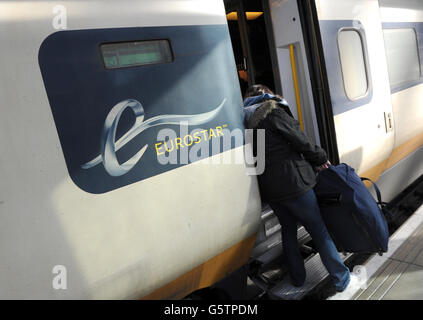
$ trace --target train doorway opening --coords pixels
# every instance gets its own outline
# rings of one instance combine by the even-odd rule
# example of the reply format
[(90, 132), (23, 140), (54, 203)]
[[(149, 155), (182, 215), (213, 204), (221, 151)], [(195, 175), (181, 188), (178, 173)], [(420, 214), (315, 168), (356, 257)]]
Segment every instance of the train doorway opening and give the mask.
[(280, 85), (275, 80), (275, 76), (274, 71), (278, 69), (274, 67), (271, 47), (273, 44), (272, 40), (270, 13), (268, 9), (268, 5), (266, 1), (249, 0), (224, 0), (228, 23), (238, 75), (241, 90), (243, 96), (248, 86), (256, 84), (264, 84), (277, 93), (281, 94)]

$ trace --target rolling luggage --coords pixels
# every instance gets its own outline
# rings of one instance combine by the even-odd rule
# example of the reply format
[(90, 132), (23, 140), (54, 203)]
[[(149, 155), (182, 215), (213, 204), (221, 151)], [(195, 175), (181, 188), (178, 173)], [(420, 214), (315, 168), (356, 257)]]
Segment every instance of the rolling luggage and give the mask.
[(317, 183), (314, 189), (318, 200), (321, 213), (330, 234), (338, 250), (342, 252), (363, 253), (380, 253), (388, 251), (389, 231), (387, 221), (383, 213), (384, 204), (381, 200), (380, 192), (375, 184), (372, 182), (375, 188), (378, 199), (377, 203), (371, 194), (361, 180), (372, 180), (365, 178), (360, 178), (351, 167), (346, 164), (341, 164), (337, 166), (331, 166), (318, 174)]

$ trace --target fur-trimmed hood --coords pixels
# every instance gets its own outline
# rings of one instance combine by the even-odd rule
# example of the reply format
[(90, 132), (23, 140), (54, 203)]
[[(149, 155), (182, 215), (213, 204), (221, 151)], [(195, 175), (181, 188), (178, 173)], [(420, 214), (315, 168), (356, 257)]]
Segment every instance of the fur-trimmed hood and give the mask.
[(262, 103), (257, 107), (252, 115), (247, 121), (247, 128), (252, 129), (256, 129), (259, 125), (260, 121), (264, 120), (273, 110), (279, 108), (283, 108), (292, 118), (292, 114), (289, 108), (285, 103), (287, 102), (283, 99), (282, 101), (268, 100), (267, 100)]
[(265, 119), (274, 109), (278, 108), (277, 103), (276, 101), (272, 100), (267, 100), (257, 107), (253, 114), (250, 118), (247, 123), (247, 127), (250, 129), (256, 129), (261, 121)]

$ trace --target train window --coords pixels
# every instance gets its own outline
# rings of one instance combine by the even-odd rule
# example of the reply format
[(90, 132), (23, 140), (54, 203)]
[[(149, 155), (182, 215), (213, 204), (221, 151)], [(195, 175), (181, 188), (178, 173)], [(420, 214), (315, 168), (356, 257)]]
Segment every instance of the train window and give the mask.
[(420, 64), (419, 59), (417, 39), (415, 31), (413, 28), (403, 28), (399, 29), (383, 29), (385, 46), (387, 61), (389, 77), (391, 88), (407, 82), (414, 81), (420, 79)]
[(366, 95), (368, 88), (368, 82), (362, 40), (358, 31), (354, 29), (342, 29), (338, 34), (338, 44), (341, 67), (345, 91), (347, 97), (351, 100), (355, 100)]
[(152, 41), (138, 41), (115, 43), (101, 44), (100, 49), (102, 54), (104, 65), (107, 69), (111, 69), (155, 64), (172, 62), (172, 54), (168, 40), (154, 40)]

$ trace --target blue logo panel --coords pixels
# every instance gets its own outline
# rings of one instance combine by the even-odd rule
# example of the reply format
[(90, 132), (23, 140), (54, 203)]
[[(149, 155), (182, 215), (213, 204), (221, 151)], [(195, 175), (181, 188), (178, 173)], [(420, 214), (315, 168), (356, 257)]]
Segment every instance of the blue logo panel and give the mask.
[[(158, 151), (156, 144), (163, 146), (157, 139), (158, 132), (165, 127), (178, 133), (180, 121), (188, 125), (188, 130), (213, 128), (242, 129), (242, 102), (227, 25), (206, 26), (152, 27), (62, 31), (53, 34), (44, 40), (39, 52), (39, 64), (70, 177), (79, 188), (91, 193), (104, 193), (176, 168), (185, 164), (180, 163), (161, 165), (157, 159)], [(105, 68), (100, 48), (102, 44), (149, 40), (164, 39), (169, 41), (173, 56), (172, 62), (110, 69)]]

